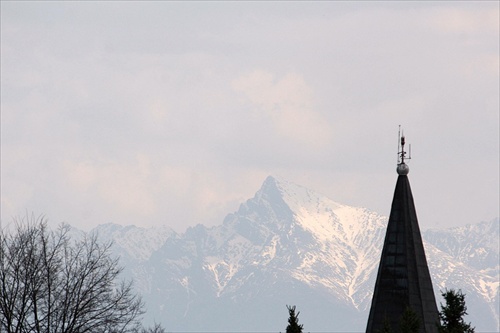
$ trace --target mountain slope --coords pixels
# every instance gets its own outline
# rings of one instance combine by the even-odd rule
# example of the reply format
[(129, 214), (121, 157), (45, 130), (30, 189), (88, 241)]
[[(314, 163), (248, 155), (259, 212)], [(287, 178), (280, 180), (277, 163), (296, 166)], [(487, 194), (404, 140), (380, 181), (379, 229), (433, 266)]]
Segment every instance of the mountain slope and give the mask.
[(498, 277), (500, 261), (500, 251), (498, 239), (499, 229), (498, 231), (499, 219), (497, 218), (489, 222), (482, 222), (474, 225), (470, 225), (443, 230), (429, 230), (424, 233), (426, 239), (439, 249), (451, 255), (457, 260), (469, 266), (477, 269), (485, 273), (490, 273)]
[[(117, 250), (126, 264), (128, 274), (134, 277), (148, 307), (147, 320), (161, 322), (171, 331), (282, 331), (286, 325), (287, 315), (285, 304), (297, 305), (306, 331), (354, 332), (364, 331), (385, 233), (387, 218), (365, 209), (342, 205), (303, 187), (269, 176), (254, 197), (241, 205), (238, 211), (227, 216), (221, 225), (210, 228), (199, 225), (179, 235), (169, 230), (162, 232), (134, 230), (106, 233), (116, 240)], [(423, 232), (423, 237), (437, 300), (441, 300), (439, 291), (445, 288), (461, 288), (466, 294), (470, 317), (478, 331), (498, 331), (498, 261), (491, 252), (498, 248), (498, 219), (478, 226), (440, 231)]]

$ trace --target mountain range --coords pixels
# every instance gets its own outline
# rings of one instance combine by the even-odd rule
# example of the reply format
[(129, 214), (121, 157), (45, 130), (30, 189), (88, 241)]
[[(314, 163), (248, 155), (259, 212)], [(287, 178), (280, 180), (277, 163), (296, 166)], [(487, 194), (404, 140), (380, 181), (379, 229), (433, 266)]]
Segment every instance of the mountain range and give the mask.
[[(112, 240), (114, 255), (118, 255), (124, 268), (124, 277), (133, 279), (138, 292), (142, 294), (147, 308), (144, 321), (161, 323), (170, 332), (279, 332), (285, 330), (288, 317), (287, 305), (296, 305), (305, 332), (364, 332), (365, 329), (388, 218), (366, 209), (344, 205), (304, 187), (270, 176), (265, 181), (254, 197), (241, 204), (237, 211), (228, 215), (220, 225), (209, 228), (201, 224), (187, 229), (184, 233), (177, 233), (168, 227), (144, 228), (111, 224), (101, 225), (94, 229), (102, 240)], [(499, 332), (499, 219), (450, 229), (422, 231), (422, 235), (438, 305), (442, 302), (441, 291), (448, 289), (460, 289), (465, 293), (469, 314), (465, 319), (476, 327), (476, 332)]]

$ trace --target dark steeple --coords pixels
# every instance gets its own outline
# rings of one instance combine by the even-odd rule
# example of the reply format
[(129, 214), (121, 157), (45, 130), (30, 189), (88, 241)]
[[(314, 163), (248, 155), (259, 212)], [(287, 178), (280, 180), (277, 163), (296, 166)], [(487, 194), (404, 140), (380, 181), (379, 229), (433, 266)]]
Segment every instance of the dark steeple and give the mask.
[(398, 332), (401, 318), (404, 311), (408, 307), (415, 312), (420, 321), (420, 333), (438, 333), (437, 325), (439, 321), (438, 313), (430, 275), (420, 232), (410, 184), (407, 176), (409, 169), (405, 163), (404, 140), (404, 135), (401, 139), (401, 149), (399, 153), (398, 166), (397, 170), (399, 175), (397, 181), (384, 243), (366, 331), (368, 333), (375, 333), (383, 327), (386, 321), (390, 324), (393, 332)]

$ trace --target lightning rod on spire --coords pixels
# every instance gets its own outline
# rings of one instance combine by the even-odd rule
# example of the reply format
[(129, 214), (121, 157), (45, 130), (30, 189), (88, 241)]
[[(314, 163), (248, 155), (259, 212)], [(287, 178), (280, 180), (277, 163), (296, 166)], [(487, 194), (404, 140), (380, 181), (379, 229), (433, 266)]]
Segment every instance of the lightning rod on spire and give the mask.
[(405, 163), (405, 159), (407, 160), (411, 159), (411, 144), (410, 147), (410, 154), (407, 158), (406, 156), (406, 152), (404, 148), (406, 142), (404, 134), (405, 133), (401, 131), (401, 125), (399, 125), (398, 138), (398, 152), (397, 169), (397, 173), (400, 175), (407, 175), (409, 172), (409, 168), (407, 164)]

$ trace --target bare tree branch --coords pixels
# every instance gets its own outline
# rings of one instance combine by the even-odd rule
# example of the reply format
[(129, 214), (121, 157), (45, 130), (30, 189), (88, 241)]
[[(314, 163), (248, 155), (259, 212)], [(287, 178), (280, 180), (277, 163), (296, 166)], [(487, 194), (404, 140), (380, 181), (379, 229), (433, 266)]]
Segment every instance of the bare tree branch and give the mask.
[(122, 270), (117, 260), (111, 257), (111, 243), (100, 243), (96, 235), (86, 235), (78, 242), (71, 242), (68, 236), (70, 227), (64, 224), (55, 232), (49, 231), (45, 218), (32, 216), (15, 221), (14, 233), (0, 229), (0, 332), (14, 333), (35, 332), (53, 333), (118, 332), (137, 332), (139, 325), (138, 319), (143, 313), (143, 304), (141, 298), (134, 293), (132, 282), (119, 282), (118, 278)]

